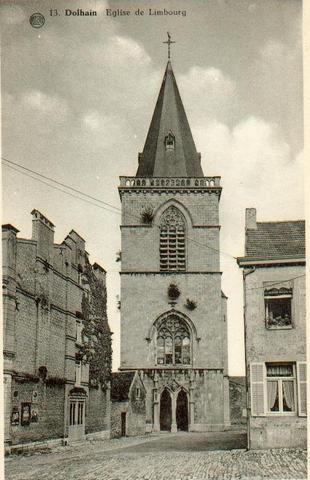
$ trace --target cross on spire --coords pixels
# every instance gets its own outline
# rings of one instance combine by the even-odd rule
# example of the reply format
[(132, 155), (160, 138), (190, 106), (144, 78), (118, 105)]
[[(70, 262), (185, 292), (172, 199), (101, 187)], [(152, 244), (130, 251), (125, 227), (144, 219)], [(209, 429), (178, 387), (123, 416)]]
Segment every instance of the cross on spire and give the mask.
[(176, 42), (171, 40), (171, 36), (169, 32), (167, 32), (168, 38), (168, 40), (163, 42), (163, 43), (168, 45), (168, 60), (170, 60), (171, 56), (171, 52), (170, 48), (171, 44), (176, 43)]

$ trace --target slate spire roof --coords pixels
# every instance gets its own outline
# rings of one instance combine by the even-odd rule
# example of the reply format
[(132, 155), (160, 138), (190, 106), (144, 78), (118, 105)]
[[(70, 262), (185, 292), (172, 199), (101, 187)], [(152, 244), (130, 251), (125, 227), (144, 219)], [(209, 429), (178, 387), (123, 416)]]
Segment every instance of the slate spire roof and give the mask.
[(139, 155), (139, 165), (136, 176), (153, 177), (200, 177), (204, 176), (200, 163), (200, 156), (197, 152), (189, 125), (176, 82), (171, 63), (172, 62), (168, 61), (157, 101), (151, 122), (142, 154)]

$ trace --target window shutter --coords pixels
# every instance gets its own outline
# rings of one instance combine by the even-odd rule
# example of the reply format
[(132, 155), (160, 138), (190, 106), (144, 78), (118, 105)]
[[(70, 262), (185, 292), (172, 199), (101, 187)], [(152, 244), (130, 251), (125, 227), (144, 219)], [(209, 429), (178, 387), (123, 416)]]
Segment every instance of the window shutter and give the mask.
[(298, 412), (299, 416), (307, 416), (307, 366), (306, 362), (297, 362), (297, 372), (298, 394)]
[(251, 412), (252, 416), (265, 416), (265, 409), (264, 374), (264, 362), (256, 363), (250, 363), (250, 371), (251, 393)]

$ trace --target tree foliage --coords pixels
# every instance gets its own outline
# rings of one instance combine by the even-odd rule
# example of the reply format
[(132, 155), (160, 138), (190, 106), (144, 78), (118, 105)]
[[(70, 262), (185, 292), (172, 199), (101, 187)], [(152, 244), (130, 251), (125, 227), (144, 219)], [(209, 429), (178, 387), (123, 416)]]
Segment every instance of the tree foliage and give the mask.
[(106, 287), (101, 279), (98, 278), (89, 262), (86, 262), (83, 274), (83, 278), (86, 285), (88, 285), (88, 294), (83, 293), (82, 306), (82, 312), (84, 320), (84, 327), (82, 332), (83, 338), (83, 344), (81, 351), (84, 363), (89, 363), (89, 373), (90, 385), (95, 386), (101, 385), (102, 388), (105, 388), (111, 377), (112, 351), (111, 332), (108, 324), (107, 313), (107, 296)]

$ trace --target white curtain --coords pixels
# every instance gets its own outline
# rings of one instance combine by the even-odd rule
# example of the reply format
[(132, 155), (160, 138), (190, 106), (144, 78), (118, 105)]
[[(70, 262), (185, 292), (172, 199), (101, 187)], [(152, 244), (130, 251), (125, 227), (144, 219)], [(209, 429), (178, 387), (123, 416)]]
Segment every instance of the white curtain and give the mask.
[(277, 381), (273, 381), (271, 382), (267, 382), (267, 386), (268, 402), (268, 408), (270, 412), (274, 406), (276, 399), (278, 395), (278, 383)]
[(283, 392), (284, 396), (287, 406), (290, 410), (290, 411), (294, 410), (294, 383), (291, 381), (284, 381), (282, 382), (283, 386)]

